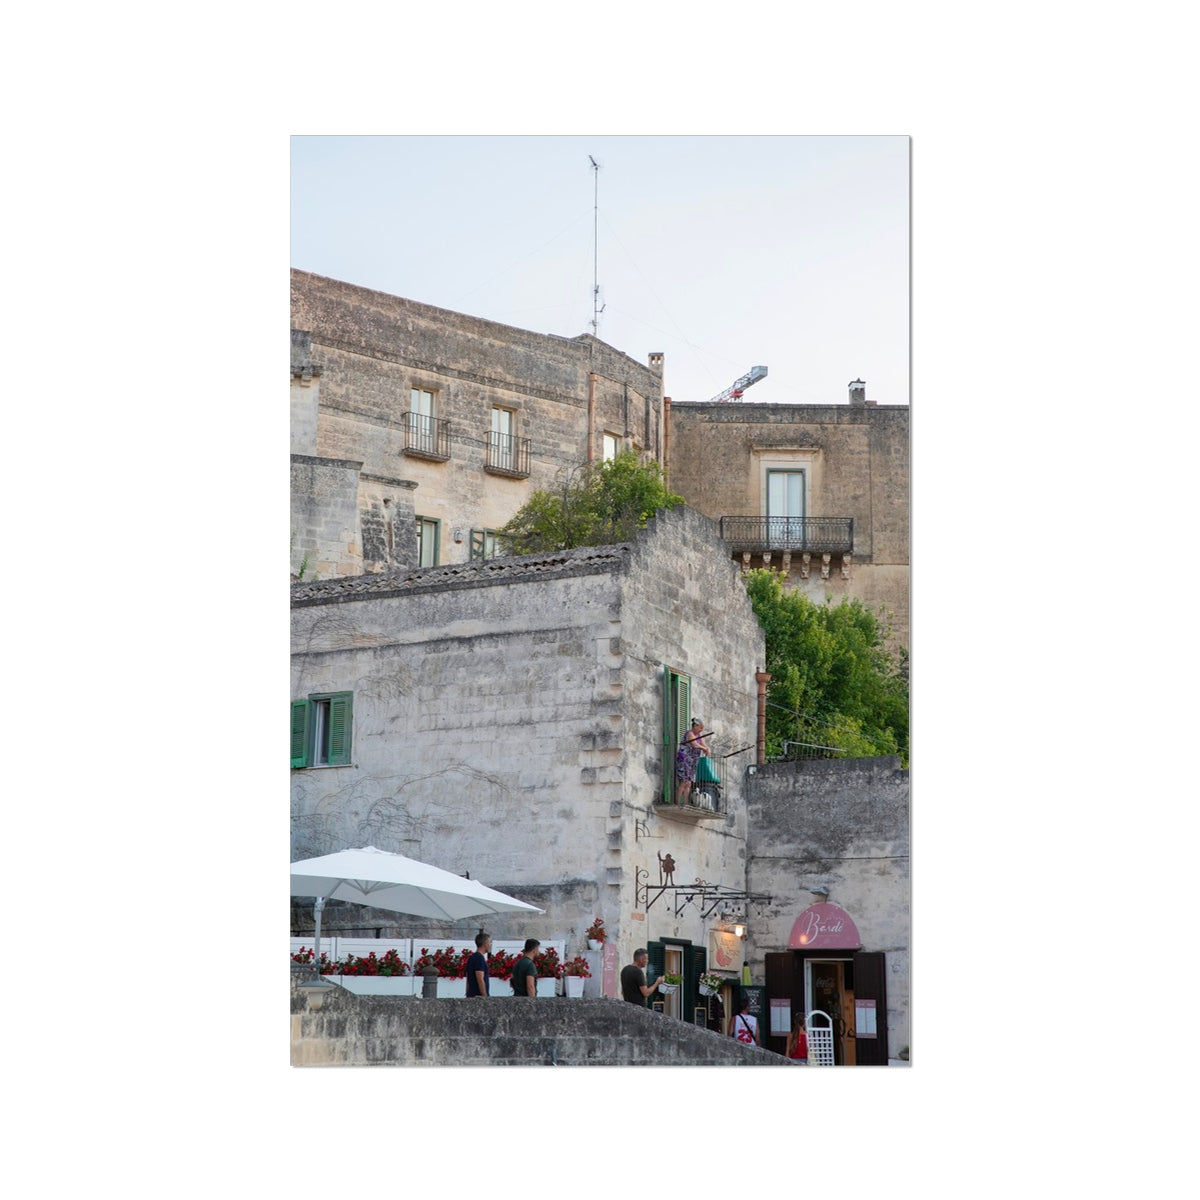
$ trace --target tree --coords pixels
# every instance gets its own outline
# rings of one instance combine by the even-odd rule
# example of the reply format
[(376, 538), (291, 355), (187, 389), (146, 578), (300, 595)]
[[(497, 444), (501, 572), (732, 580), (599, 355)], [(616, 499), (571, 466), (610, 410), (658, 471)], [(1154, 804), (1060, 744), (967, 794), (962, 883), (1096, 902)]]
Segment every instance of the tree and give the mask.
[(786, 757), (784, 741), (816, 743), (856, 756), (899, 754), (906, 765), (908, 754), (908, 689), (907, 654), (893, 655), (885, 648), (886, 627), (875, 613), (856, 599), (833, 605), (818, 605), (799, 592), (784, 590), (781, 572), (760, 568), (744, 577), (752, 605), (766, 636), (766, 670), (773, 676), (768, 686), (767, 756)]
[(537, 490), (498, 533), (509, 554), (527, 554), (630, 541), (659, 508), (672, 508), (683, 502), (683, 498), (668, 491), (662, 480), (661, 468), (656, 461), (641, 462), (636, 451), (626, 450), (604, 463), (589, 463), (561, 473), (555, 490)]

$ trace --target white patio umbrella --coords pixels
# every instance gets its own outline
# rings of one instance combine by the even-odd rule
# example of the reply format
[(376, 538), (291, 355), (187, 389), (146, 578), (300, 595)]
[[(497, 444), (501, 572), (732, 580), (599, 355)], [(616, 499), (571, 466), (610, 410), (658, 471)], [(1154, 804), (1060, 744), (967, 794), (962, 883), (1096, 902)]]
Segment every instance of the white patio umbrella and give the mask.
[(326, 900), (337, 899), (419, 916), (452, 920), (496, 913), (525, 912), (540, 913), (544, 910), (446, 870), (390, 852), (367, 846), (291, 863), (291, 896), (315, 896), (314, 962), (319, 980), (321, 914)]

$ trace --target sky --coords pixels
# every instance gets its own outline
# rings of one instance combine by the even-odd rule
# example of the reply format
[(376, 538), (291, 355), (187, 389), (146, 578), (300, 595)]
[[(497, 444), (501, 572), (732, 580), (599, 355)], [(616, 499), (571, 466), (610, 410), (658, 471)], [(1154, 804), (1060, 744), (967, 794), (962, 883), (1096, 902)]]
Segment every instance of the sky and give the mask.
[(747, 402), (847, 404), (850, 380), (865, 379), (868, 399), (887, 405), (909, 402), (909, 139), (905, 136), (294, 136), (291, 141), (291, 265), (307, 271), (536, 332), (572, 337), (595, 330), (600, 338), (643, 364), (652, 351), (665, 353), (664, 392), (677, 401), (709, 401), (758, 364), (769, 373), (745, 392)]

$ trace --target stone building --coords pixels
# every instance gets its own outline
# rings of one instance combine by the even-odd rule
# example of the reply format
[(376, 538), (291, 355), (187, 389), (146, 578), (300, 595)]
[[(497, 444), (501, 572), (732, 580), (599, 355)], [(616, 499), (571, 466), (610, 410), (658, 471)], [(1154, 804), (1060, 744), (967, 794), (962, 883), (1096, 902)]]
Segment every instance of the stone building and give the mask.
[(887, 613), (896, 645), (909, 642), (909, 523), (910, 501), (909, 407), (881, 406), (865, 400), (865, 383), (853, 382), (848, 405), (806, 405), (735, 403), (668, 403), (667, 477), (669, 486), (694, 507), (718, 523), (731, 555), (746, 568), (768, 566), (784, 570), (789, 588), (797, 588), (819, 603), (853, 597)]
[(291, 565), (293, 577), (320, 578), (419, 565), (433, 566), (493, 556), (494, 534), (537, 489), (549, 488), (578, 465), (631, 448), (658, 459), (663, 443), (662, 354), (652, 353), (644, 366), (588, 334), (571, 339), (526, 331), (299, 271), (292, 270), (292, 443), (293, 485)]
[[(746, 767), (756, 759), (762, 635), (735, 567), (707, 518), (683, 507), (659, 513), (633, 543), (296, 584), (292, 588), (293, 631), (292, 859), (312, 857), (346, 846), (371, 844), (472, 876), (548, 910), (543, 917), (494, 920), (495, 936), (565, 937), (583, 950), (583, 933), (595, 915), (606, 921), (612, 953), (623, 965), (638, 945), (652, 946), (660, 968), (684, 974), (687, 986), (669, 1003), (688, 1016), (715, 916), (658, 889), (703, 880), (713, 897), (742, 895), (746, 878)], [(691, 715), (707, 725), (717, 781), (684, 804), (675, 803), (674, 754)], [(596, 984), (616, 995), (614, 958)], [(338, 918), (327, 907), (324, 923), (335, 934)]]

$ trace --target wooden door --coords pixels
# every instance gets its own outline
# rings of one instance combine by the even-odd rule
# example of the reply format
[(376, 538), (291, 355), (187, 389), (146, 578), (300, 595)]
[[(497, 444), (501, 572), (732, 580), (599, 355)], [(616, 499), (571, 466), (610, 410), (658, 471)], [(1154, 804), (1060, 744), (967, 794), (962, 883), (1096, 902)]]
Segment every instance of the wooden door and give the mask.
[(858, 1065), (888, 1065), (887, 999), (886, 994), (885, 957), (883, 952), (858, 951), (854, 956), (854, 993), (858, 1007), (855, 1044)]

